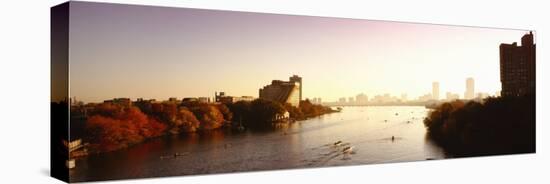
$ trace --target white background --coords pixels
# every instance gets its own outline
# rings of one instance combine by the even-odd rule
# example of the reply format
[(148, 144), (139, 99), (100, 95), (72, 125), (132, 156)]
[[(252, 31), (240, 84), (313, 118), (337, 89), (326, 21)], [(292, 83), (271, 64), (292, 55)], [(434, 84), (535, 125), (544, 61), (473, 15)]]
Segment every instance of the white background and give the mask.
[[(549, 15), (550, 7), (543, 1), (522, 0), (508, 1), (503, 0), (487, 1), (465, 0), (448, 2), (439, 0), (403, 0), (395, 1), (337, 0), (327, 1), (305, 0), (226, 0), (164, 1), (113, 0), (104, 2), (112, 2), (154, 5), (291, 14), (401, 21), (490, 27), (536, 29), (537, 56), (537, 153), (535, 154), (416, 162), (314, 169), (292, 170), (199, 176), (114, 181), (113, 183), (293, 183), (299, 182), (314, 183), (505, 183), (548, 183), (549, 165), (548, 122), (548, 75), (542, 72), (548, 70), (548, 47), (544, 43), (550, 43)], [(2, 1), (0, 8), (0, 138), (0, 183), (63, 183), (55, 179), (49, 177), (49, 22), (49, 7), (64, 2), (57, 0), (31, 1)]]

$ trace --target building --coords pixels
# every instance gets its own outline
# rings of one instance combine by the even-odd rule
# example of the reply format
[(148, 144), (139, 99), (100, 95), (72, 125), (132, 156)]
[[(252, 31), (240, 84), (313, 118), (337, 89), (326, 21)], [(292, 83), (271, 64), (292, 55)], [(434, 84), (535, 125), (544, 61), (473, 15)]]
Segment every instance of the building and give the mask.
[(316, 101), (316, 104), (322, 104), (322, 98), (318, 97)]
[(294, 75), (289, 78), (289, 82), (292, 82), (299, 83), (299, 101), (302, 101), (303, 100), (302, 96), (303, 98), (302, 93), (302, 86), (303, 88), (302, 78), (296, 75)]
[(161, 103), (155, 100), (157, 99), (149, 99), (137, 98), (135, 102), (132, 103)]
[(475, 96), (474, 83), (474, 79), (472, 78), (467, 78), (466, 81), (466, 90), (464, 95), (464, 99), (473, 99)]
[(433, 82), (432, 85), (432, 99), (435, 100), (439, 100), (439, 83), (437, 82)]
[(146, 102), (144, 101), (151, 102), (156, 102), (156, 99), (149, 99), (147, 100), (143, 98), (137, 98), (135, 102)]
[(407, 94), (406, 93), (402, 93), (404, 94), (401, 94), (401, 100), (400, 98), (401, 102), (407, 102), (408, 100)]
[(488, 97), (490, 95), (487, 93), (483, 93), (481, 92), (476, 94), (476, 98), (480, 99), (484, 99)]
[[(313, 104), (321, 104), (322, 103), (322, 99), (320, 98), (313, 98), (309, 101)], [(307, 100), (309, 100), (308, 98)]]
[(288, 120), (290, 118), (290, 114), (289, 112), (285, 110), (284, 113), (277, 113), (273, 119), (271, 120), (274, 121), (281, 121)]
[(198, 102), (198, 99), (194, 97), (187, 97), (182, 99), (182, 103), (185, 102)]
[(342, 103), (346, 103), (346, 98), (345, 97), (341, 97), (341, 99), (340, 97), (338, 102)]
[(210, 98), (208, 97), (198, 97), (198, 100), (197, 98), (198, 102), (203, 103), (210, 103)]
[(168, 101), (166, 102), (178, 104), (182, 102), (183, 98), (182, 100), (178, 100), (178, 98), (174, 97), (169, 97)]
[(529, 34), (525, 34), (521, 39), (521, 46), (518, 46), (516, 42), (509, 44), (501, 44), (499, 48), (500, 50), (500, 69), (501, 89), (502, 87), (501, 96), (522, 96), (528, 94), (535, 94), (535, 68), (536, 58), (535, 60), (536, 48), (532, 32), (529, 32)]
[(368, 103), (368, 96), (362, 93), (357, 95), (356, 94), (356, 99), (355, 99), (357, 104), (361, 104), (363, 105), (367, 103)]
[(349, 97), (348, 99), (348, 103), (351, 104), (353, 104), (355, 101), (354, 97)]
[[(255, 98), (251, 96), (239, 96), (241, 97), (233, 96), (227, 96), (226, 97), (225, 92), (220, 92), (219, 95), (216, 91), (215, 93), (215, 102), (222, 103), (234, 103), (240, 101), (251, 101), (255, 100)], [(199, 100), (200, 102), (200, 99)]]
[(156, 99), (149, 99), (137, 98), (137, 100), (133, 102), (133, 105), (143, 110), (144, 109), (152, 108), (151, 107), (151, 105), (155, 103), (163, 103), (159, 101), (156, 101)]
[(386, 93), (382, 95), (376, 95), (369, 101), (373, 104), (380, 104), (391, 103), (400, 102), (401, 100), (401, 99), (395, 96), (392, 96), (388, 93)]
[(425, 101), (429, 101), (433, 99), (432, 94), (425, 94), (425, 95), (418, 97), (418, 101), (425, 102)]
[(273, 80), (271, 84), (265, 86), (259, 90), (259, 98), (269, 100), (276, 101), (282, 104), (288, 103), (294, 106), (298, 107), (301, 100), (301, 83), (302, 79), (295, 75), (290, 78), (291, 80), (289, 81)]
[(120, 105), (127, 107), (130, 107), (132, 104), (132, 100), (131, 102), (130, 98), (115, 98), (111, 100), (105, 100), (104, 103), (108, 103)]
[(460, 94), (456, 94), (451, 92), (447, 92), (446, 95), (446, 100), (448, 101), (452, 101), (456, 100), (460, 98), (459, 95)]
[(83, 106), (84, 104), (84, 102), (82, 101), (77, 100), (76, 96), (75, 96), (71, 98), (69, 98), (69, 102), (70, 106)]

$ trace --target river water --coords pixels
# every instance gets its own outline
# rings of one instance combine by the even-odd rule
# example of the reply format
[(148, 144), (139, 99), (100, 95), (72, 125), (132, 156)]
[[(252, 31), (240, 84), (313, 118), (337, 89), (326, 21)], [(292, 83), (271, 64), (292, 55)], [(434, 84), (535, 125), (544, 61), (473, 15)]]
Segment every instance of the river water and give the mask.
[[(76, 168), (70, 170), (71, 182), (116, 179), (205, 174), (281, 169), (370, 164), (398, 162), (445, 158), (444, 151), (435, 145), (426, 138), (426, 131), (422, 122), (429, 110), (419, 106), (391, 106), (379, 107), (344, 107), (342, 112), (329, 114), (303, 121), (299, 121), (275, 131), (235, 133), (230, 131), (220, 130), (198, 134), (172, 136), (154, 139), (127, 149), (81, 158), (76, 161)], [(345, 153), (341, 150), (348, 146), (353, 146), (353, 151)], [(343, 142), (337, 146), (333, 144), (339, 141)]]

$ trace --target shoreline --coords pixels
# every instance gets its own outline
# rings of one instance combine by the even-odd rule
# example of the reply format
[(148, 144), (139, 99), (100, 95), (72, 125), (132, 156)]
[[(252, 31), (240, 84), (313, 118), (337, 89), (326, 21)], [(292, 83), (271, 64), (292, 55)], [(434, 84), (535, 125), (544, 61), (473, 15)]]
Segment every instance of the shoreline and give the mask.
[(167, 132), (161, 135), (147, 138), (137, 143), (128, 146), (123, 148), (107, 151), (98, 151), (98, 149), (90, 148), (87, 149), (87, 153), (72, 157), (71, 158), (75, 159), (79, 159), (95, 155), (100, 155), (106, 153), (115, 152), (127, 149), (158, 139), (160, 139), (172, 136), (188, 136), (193, 134), (198, 135), (207, 134), (218, 131), (230, 131), (233, 133), (241, 134), (250, 131), (276, 131), (276, 125), (288, 125), (302, 121), (319, 117), (324, 115), (342, 112), (337, 110), (330, 110), (332, 111), (325, 112), (321, 114), (313, 116), (308, 116), (303, 118), (297, 119), (292, 119), (294, 120), (289, 119), (284, 121), (273, 121), (272, 123), (273, 127), (255, 128), (247, 128), (243, 131), (239, 131), (234, 129), (234, 125), (239, 122), (232, 121), (224, 123), (224, 125), (214, 129), (205, 129), (199, 130), (192, 132), (186, 132), (174, 134)]

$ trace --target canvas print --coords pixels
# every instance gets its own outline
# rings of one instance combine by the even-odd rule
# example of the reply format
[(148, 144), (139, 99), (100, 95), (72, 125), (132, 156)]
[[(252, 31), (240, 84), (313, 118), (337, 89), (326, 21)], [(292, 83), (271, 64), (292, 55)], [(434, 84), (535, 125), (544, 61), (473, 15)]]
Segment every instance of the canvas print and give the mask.
[(403, 162), (528, 153), (535, 153), (536, 32), (532, 30), (440, 25), (400, 22), (243, 12), (71, 1), (52, 8), (51, 108), (52, 144), (52, 176), (70, 182), (210, 174)]

